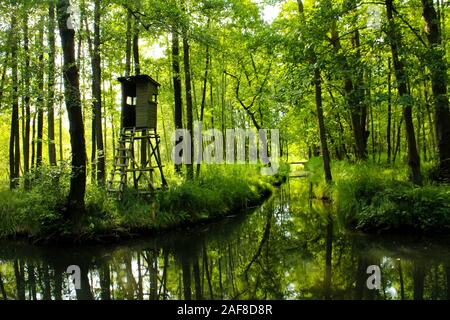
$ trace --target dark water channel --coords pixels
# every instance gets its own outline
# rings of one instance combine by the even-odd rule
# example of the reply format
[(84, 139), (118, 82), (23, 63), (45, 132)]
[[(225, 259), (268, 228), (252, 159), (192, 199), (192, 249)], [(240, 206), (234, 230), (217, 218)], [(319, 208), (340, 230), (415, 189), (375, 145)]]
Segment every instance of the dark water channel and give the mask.
[[(309, 199), (307, 183), (299, 179), (293, 179), (278, 190), (263, 206), (246, 215), (231, 216), (212, 224), (183, 231), (179, 230), (154, 238), (144, 238), (114, 245), (71, 247), (43, 247), (17, 242), (0, 242), (0, 299), (189, 299), (450, 299), (450, 240), (446, 238), (429, 238), (370, 236), (344, 233), (337, 220), (331, 218), (330, 209), (321, 202)], [(381, 282), (379, 289), (368, 289), (368, 266), (378, 266), (381, 272)], [(74, 283), (66, 271), (71, 264), (80, 267), (80, 289), (76, 290)]]

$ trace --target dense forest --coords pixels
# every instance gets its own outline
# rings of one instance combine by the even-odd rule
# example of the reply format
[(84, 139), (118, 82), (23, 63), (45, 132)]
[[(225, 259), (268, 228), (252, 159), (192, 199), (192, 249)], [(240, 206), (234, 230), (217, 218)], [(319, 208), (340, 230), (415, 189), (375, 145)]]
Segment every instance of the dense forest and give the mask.
[[(442, 0), (111, 0), (0, 0), (0, 240), (13, 241), (13, 245), (0, 245), (0, 298), (32, 299), (94, 298), (142, 299), (148, 290), (150, 299), (213, 298), (231, 299), (334, 298), (414, 298), (450, 298), (450, 265), (448, 240), (432, 246), (430, 238), (450, 232), (450, 120), (448, 64), (450, 31), (449, 4)], [(210, 228), (211, 239), (200, 230), (195, 236), (178, 233), (131, 244), (130, 248), (65, 251), (60, 257), (43, 247), (34, 252), (22, 239), (46, 244), (57, 242), (114, 242), (152, 233), (192, 227), (240, 216), (235, 222)], [(366, 233), (419, 234), (429, 237), (418, 242), (430, 251), (403, 250), (396, 240), (349, 237), (347, 231)], [(124, 128), (126, 109), (135, 104), (134, 122), (138, 122), (139, 95), (148, 96), (147, 104), (156, 110), (153, 129)], [(66, 266), (59, 258), (81, 265), (83, 289), (71, 291), (61, 278)], [(366, 266), (379, 264), (383, 270), (382, 288), (375, 292), (364, 287)], [(230, 141), (227, 134), (230, 129), (259, 132), (258, 151), (271, 161), (253, 161), (254, 143), (250, 136)], [(179, 129), (194, 135), (199, 130), (214, 132), (214, 149), (204, 141), (178, 136)], [(221, 159), (230, 143), (250, 152), (232, 163)], [(218, 161), (198, 161), (194, 147), (214, 155)], [(182, 143), (184, 163), (174, 162), (174, 149)], [(150, 191), (138, 189), (141, 177), (151, 178)], [(215, 133), (227, 138), (217, 148)], [(120, 190), (112, 189), (118, 171)], [(140, 80), (150, 87), (140, 91)], [(186, 239), (196, 244), (187, 249)], [(148, 276), (149, 288), (141, 283)], [(134, 84), (134, 93), (125, 93)], [(433, 260), (432, 269), (424, 265)]]
[(410, 181), (419, 186), (424, 185), (424, 175), (434, 181), (448, 181), (450, 174), (450, 118), (447, 91), (447, 5), (440, 0), (367, 2), (355, 0), (337, 1), (148, 1), (1, 1), (1, 81), (0, 106), (2, 121), (2, 180), (12, 189), (30, 190), (39, 178), (53, 176), (52, 180), (57, 186), (59, 177), (67, 172), (71, 176), (67, 202), (64, 206), (67, 215), (77, 220), (85, 208), (86, 183), (101, 188), (114, 161), (115, 148), (120, 134), (120, 76), (149, 74), (161, 84), (158, 108), (158, 131), (162, 138), (161, 156), (167, 172), (184, 175), (188, 180), (200, 175), (200, 165), (187, 164), (185, 170), (179, 165), (170, 165), (174, 130), (184, 128), (192, 132), (194, 121), (201, 121), (204, 128), (215, 128), (224, 133), (227, 128), (280, 128), (280, 153), (285, 162), (322, 156), (326, 181), (332, 182), (331, 162), (345, 160), (351, 163), (369, 162), (375, 164), (408, 163)]

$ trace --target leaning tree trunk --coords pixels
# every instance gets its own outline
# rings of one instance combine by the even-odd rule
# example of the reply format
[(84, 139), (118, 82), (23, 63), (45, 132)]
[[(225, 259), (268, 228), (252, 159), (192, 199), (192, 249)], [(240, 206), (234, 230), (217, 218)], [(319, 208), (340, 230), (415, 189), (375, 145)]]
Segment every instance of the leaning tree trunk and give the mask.
[(70, 183), (70, 190), (68, 200), (68, 214), (77, 227), (84, 211), (84, 199), (86, 183), (86, 148), (80, 96), (79, 79), (78, 69), (76, 65), (75, 54), (75, 34), (74, 30), (68, 28), (70, 16), (68, 10), (70, 5), (69, 0), (58, 0), (57, 5), (57, 15), (64, 60), (63, 65), (64, 85), (65, 89), (64, 96), (69, 119), (72, 156), (72, 171)]
[(422, 177), (420, 167), (420, 157), (418, 153), (412, 115), (412, 109), (410, 99), (408, 98), (407, 79), (403, 62), (399, 58), (398, 48), (401, 47), (401, 36), (395, 25), (393, 14), (394, 9), (393, 4), (393, 0), (386, 0), (387, 18), (388, 16), (389, 26), (388, 35), (390, 39), (390, 43), (395, 73), (398, 85), (398, 92), (400, 97), (404, 98), (403, 115), (405, 124), (408, 147), (408, 163), (411, 170), (412, 182), (417, 185), (422, 185)]
[(441, 31), (437, 14), (432, 0), (422, 0), (423, 16), (427, 26), (426, 32), (430, 48), (428, 63), (429, 68), (431, 73), (432, 89), (435, 107), (435, 123), (438, 143), (439, 161), (438, 179), (450, 180), (450, 121), (449, 100), (447, 94), (447, 72), (448, 70), (444, 55), (445, 51), (441, 50), (442, 40)]

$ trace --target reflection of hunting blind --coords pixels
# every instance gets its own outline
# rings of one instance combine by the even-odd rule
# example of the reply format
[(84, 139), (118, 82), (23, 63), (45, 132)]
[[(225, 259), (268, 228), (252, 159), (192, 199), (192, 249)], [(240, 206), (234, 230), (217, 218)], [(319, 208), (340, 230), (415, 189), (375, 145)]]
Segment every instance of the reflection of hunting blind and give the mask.
[[(146, 75), (139, 75), (130, 77), (122, 77), (118, 79), (122, 86), (121, 127), (121, 135), (119, 141), (119, 145), (116, 149), (114, 167), (108, 185), (109, 192), (118, 192), (118, 198), (121, 199), (127, 182), (128, 173), (132, 174), (134, 187), (139, 193), (150, 194), (159, 186), (167, 186), (163, 173), (159, 148), (160, 138), (156, 131), (157, 127), (157, 103), (158, 89), (160, 84), (150, 77)], [(136, 155), (139, 152), (140, 160), (139, 164)], [(115, 180), (117, 175), (119, 175), (119, 180)], [(154, 174), (156, 170), (160, 174)], [(135, 147), (139, 144), (139, 148)]]

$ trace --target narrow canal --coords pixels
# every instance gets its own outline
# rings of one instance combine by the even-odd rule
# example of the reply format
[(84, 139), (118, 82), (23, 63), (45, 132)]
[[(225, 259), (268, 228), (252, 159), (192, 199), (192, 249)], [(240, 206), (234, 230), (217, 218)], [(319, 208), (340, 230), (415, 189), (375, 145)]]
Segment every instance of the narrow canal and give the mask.
[[(239, 299), (450, 299), (450, 240), (446, 238), (431, 238), (368, 236), (344, 232), (329, 206), (308, 196), (310, 187), (303, 179), (292, 179), (274, 193), (273, 197), (262, 206), (248, 213), (227, 217), (219, 222), (187, 230), (174, 231), (161, 236), (128, 241), (120, 244), (76, 247), (40, 247), (21, 242), (0, 241), (0, 299)], [(381, 272), (381, 283), (378, 289), (368, 289), (368, 266), (378, 266)], [(71, 265), (80, 267), (80, 290), (76, 289), (66, 270)]]

